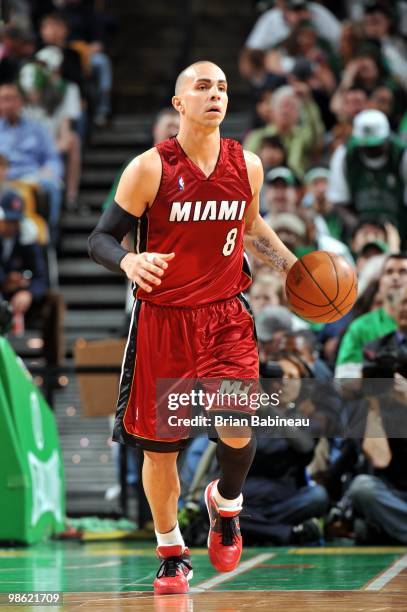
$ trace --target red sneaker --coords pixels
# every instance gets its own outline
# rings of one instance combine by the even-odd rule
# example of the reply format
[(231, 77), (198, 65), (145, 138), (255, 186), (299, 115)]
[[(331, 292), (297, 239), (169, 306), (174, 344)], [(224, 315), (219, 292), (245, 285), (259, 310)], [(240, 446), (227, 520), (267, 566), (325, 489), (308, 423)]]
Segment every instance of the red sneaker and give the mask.
[(210, 524), (210, 528), (208, 536), (208, 550), (211, 563), (219, 572), (229, 572), (236, 568), (240, 560), (242, 549), (242, 537), (240, 531), (239, 518), (238, 518), (241, 508), (232, 509), (220, 508), (213, 497), (213, 489), (218, 481), (213, 481), (207, 485), (205, 492), (205, 501), (209, 516)]
[(187, 593), (189, 589), (188, 581), (192, 578), (193, 572), (188, 548), (184, 548), (180, 545), (172, 546), (158, 546), (156, 550), (161, 563), (155, 579), (153, 583), (154, 589), (154, 594), (158, 595), (171, 594), (180, 594)]

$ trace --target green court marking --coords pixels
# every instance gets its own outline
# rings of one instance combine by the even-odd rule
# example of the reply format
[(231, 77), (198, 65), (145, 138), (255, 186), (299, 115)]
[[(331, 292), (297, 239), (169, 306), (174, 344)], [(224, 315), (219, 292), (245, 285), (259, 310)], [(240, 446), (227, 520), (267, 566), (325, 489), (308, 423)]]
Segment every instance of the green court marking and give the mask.
[[(50, 542), (26, 548), (0, 549), (0, 592), (35, 591), (47, 590), (69, 592), (115, 592), (150, 591), (158, 566), (153, 542), (133, 542), (102, 542), (98, 543)], [(359, 589), (387, 568), (405, 552), (405, 548), (351, 548), (292, 549), (284, 548), (246, 548), (242, 558), (242, 562), (267, 553), (273, 555), (258, 565), (218, 585), (214, 584), (213, 591), (242, 590), (348, 590)], [(209, 580), (218, 575), (211, 566), (205, 549), (192, 550), (194, 576), (191, 587)]]

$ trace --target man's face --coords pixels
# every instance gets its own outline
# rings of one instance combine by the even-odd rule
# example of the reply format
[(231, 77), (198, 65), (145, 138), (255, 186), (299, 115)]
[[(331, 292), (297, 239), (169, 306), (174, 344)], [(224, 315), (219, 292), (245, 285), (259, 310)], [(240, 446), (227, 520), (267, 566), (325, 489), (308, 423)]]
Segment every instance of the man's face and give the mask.
[(377, 12), (368, 12), (364, 14), (363, 21), (363, 26), (364, 32), (367, 38), (377, 39), (381, 39), (389, 33), (390, 27), (390, 21), (388, 17), (384, 14), (379, 11)]
[(347, 120), (353, 120), (356, 115), (362, 111), (366, 109), (367, 102), (367, 98), (366, 93), (362, 90), (353, 90), (346, 93), (343, 98), (343, 113)]
[(175, 114), (176, 113), (170, 114), (170, 113), (164, 115), (158, 120), (154, 126), (153, 131), (154, 144), (156, 144), (174, 136), (178, 133), (179, 129), (179, 115)]
[(358, 60), (358, 75), (364, 84), (369, 85), (373, 83), (378, 79), (379, 75), (379, 71), (376, 62), (370, 57), (360, 57)]
[(175, 108), (180, 111), (180, 116), (185, 118), (192, 122), (208, 128), (217, 128), (223, 120), (226, 113), (228, 101), (226, 76), (218, 66), (209, 62), (206, 62), (201, 64), (191, 67), (184, 79), (182, 88), (178, 95), (174, 96), (173, 101)]
[(1, 220), (0, 223), (0, 236), (4, 238), (10, 238), (14, 237), (17, 233), (19, 228), (19, 222), (17, 221), (11, 221)]
[(12, 85), (3, 85), (0, 89), (0, 115), (8, 120), (13, 120), (19, 117), (22, 109), (22, 98), (20, 93), (16, 87)]
[(273, 118), (276, 123), (283, 126), (287, 128), (291, 128), (295, 126), (298, 121), (299, 117), (299, 104), (297, 99), (295, 95), (287, 95), (280, 99), (278, 103), (273, 110)]
[(67, 36), (67, 30), (66, 26), (62, 22), (56, 21), (52, 19), (46, 19), (42, 22), (40, 31), (42, 40), (43, 40), (44, 44), (49, 45), (64, 46)]
[(261, 148), (259, 152), (259, 156), (261, 160), (264, 167), (269, 168), (284, 165), (284, 151), (280, 147), (276, 146), (272, 146), (268, 144), (264, 144)]
[(268, 207), (273, 214), (278, 214), (282, 212), (296, 212), (296, 192), (294, 187), (287, 184), (284, 180), (279, 179), (270, 184), (266, 185), (265, 198)]
[(326, 192), (328, 183), (327, 179), (323, 177), (313, 179), (308, 186), (307, 191), (313, 194), (316, 201), (321, 201), (325, 199)]
[(385, 297), (390, 292), (394, 290), (397, 291), (407, 286), (407, 258), (403, 259), (390, 258), (386, 263), (380, 279), (380, 285), (379, 289), (381, 294)]
[(260, 282), (254, 282), (250, 290), (250, 305), (255, 315), (262, 309), (267, 306), (280, 304), (280, 300), (277, 289), (277, 280), (276, 283)]

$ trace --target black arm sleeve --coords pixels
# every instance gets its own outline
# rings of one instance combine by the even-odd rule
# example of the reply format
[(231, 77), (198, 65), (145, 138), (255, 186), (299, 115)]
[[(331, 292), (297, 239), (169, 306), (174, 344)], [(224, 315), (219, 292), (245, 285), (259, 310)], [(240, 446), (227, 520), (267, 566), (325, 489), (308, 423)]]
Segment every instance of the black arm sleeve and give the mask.
[(120, 244), (124, 237), (128, 234), (138, 221), (138, 217), (131, 214), (126, 211), (114, 201), (110, 206), (104, 211), (96, 227), (88, 238), (88, 252), (91, 259), (112, 271), (123, 273), (123, 271), (120, 267), (120, 262), (129, 251), (123, 248)]

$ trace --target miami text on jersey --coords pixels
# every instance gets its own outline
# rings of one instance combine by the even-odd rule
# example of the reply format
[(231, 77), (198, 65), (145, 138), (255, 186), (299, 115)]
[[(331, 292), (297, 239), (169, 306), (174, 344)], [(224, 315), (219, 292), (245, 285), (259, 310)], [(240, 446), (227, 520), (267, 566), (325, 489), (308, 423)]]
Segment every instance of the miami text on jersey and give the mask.
[(220, 201), (212, 200), (200, 201), (194, 202), (190, 201), (180, 202), (173, 202), (171, 206), (169, 218), (170, 222), (204, 221), (211, 221), (222, 220), (226, 221), (235, 220), (242, 220), (246, 205), (246, 201), (232, 200), (233, 201), (223, 200)]

